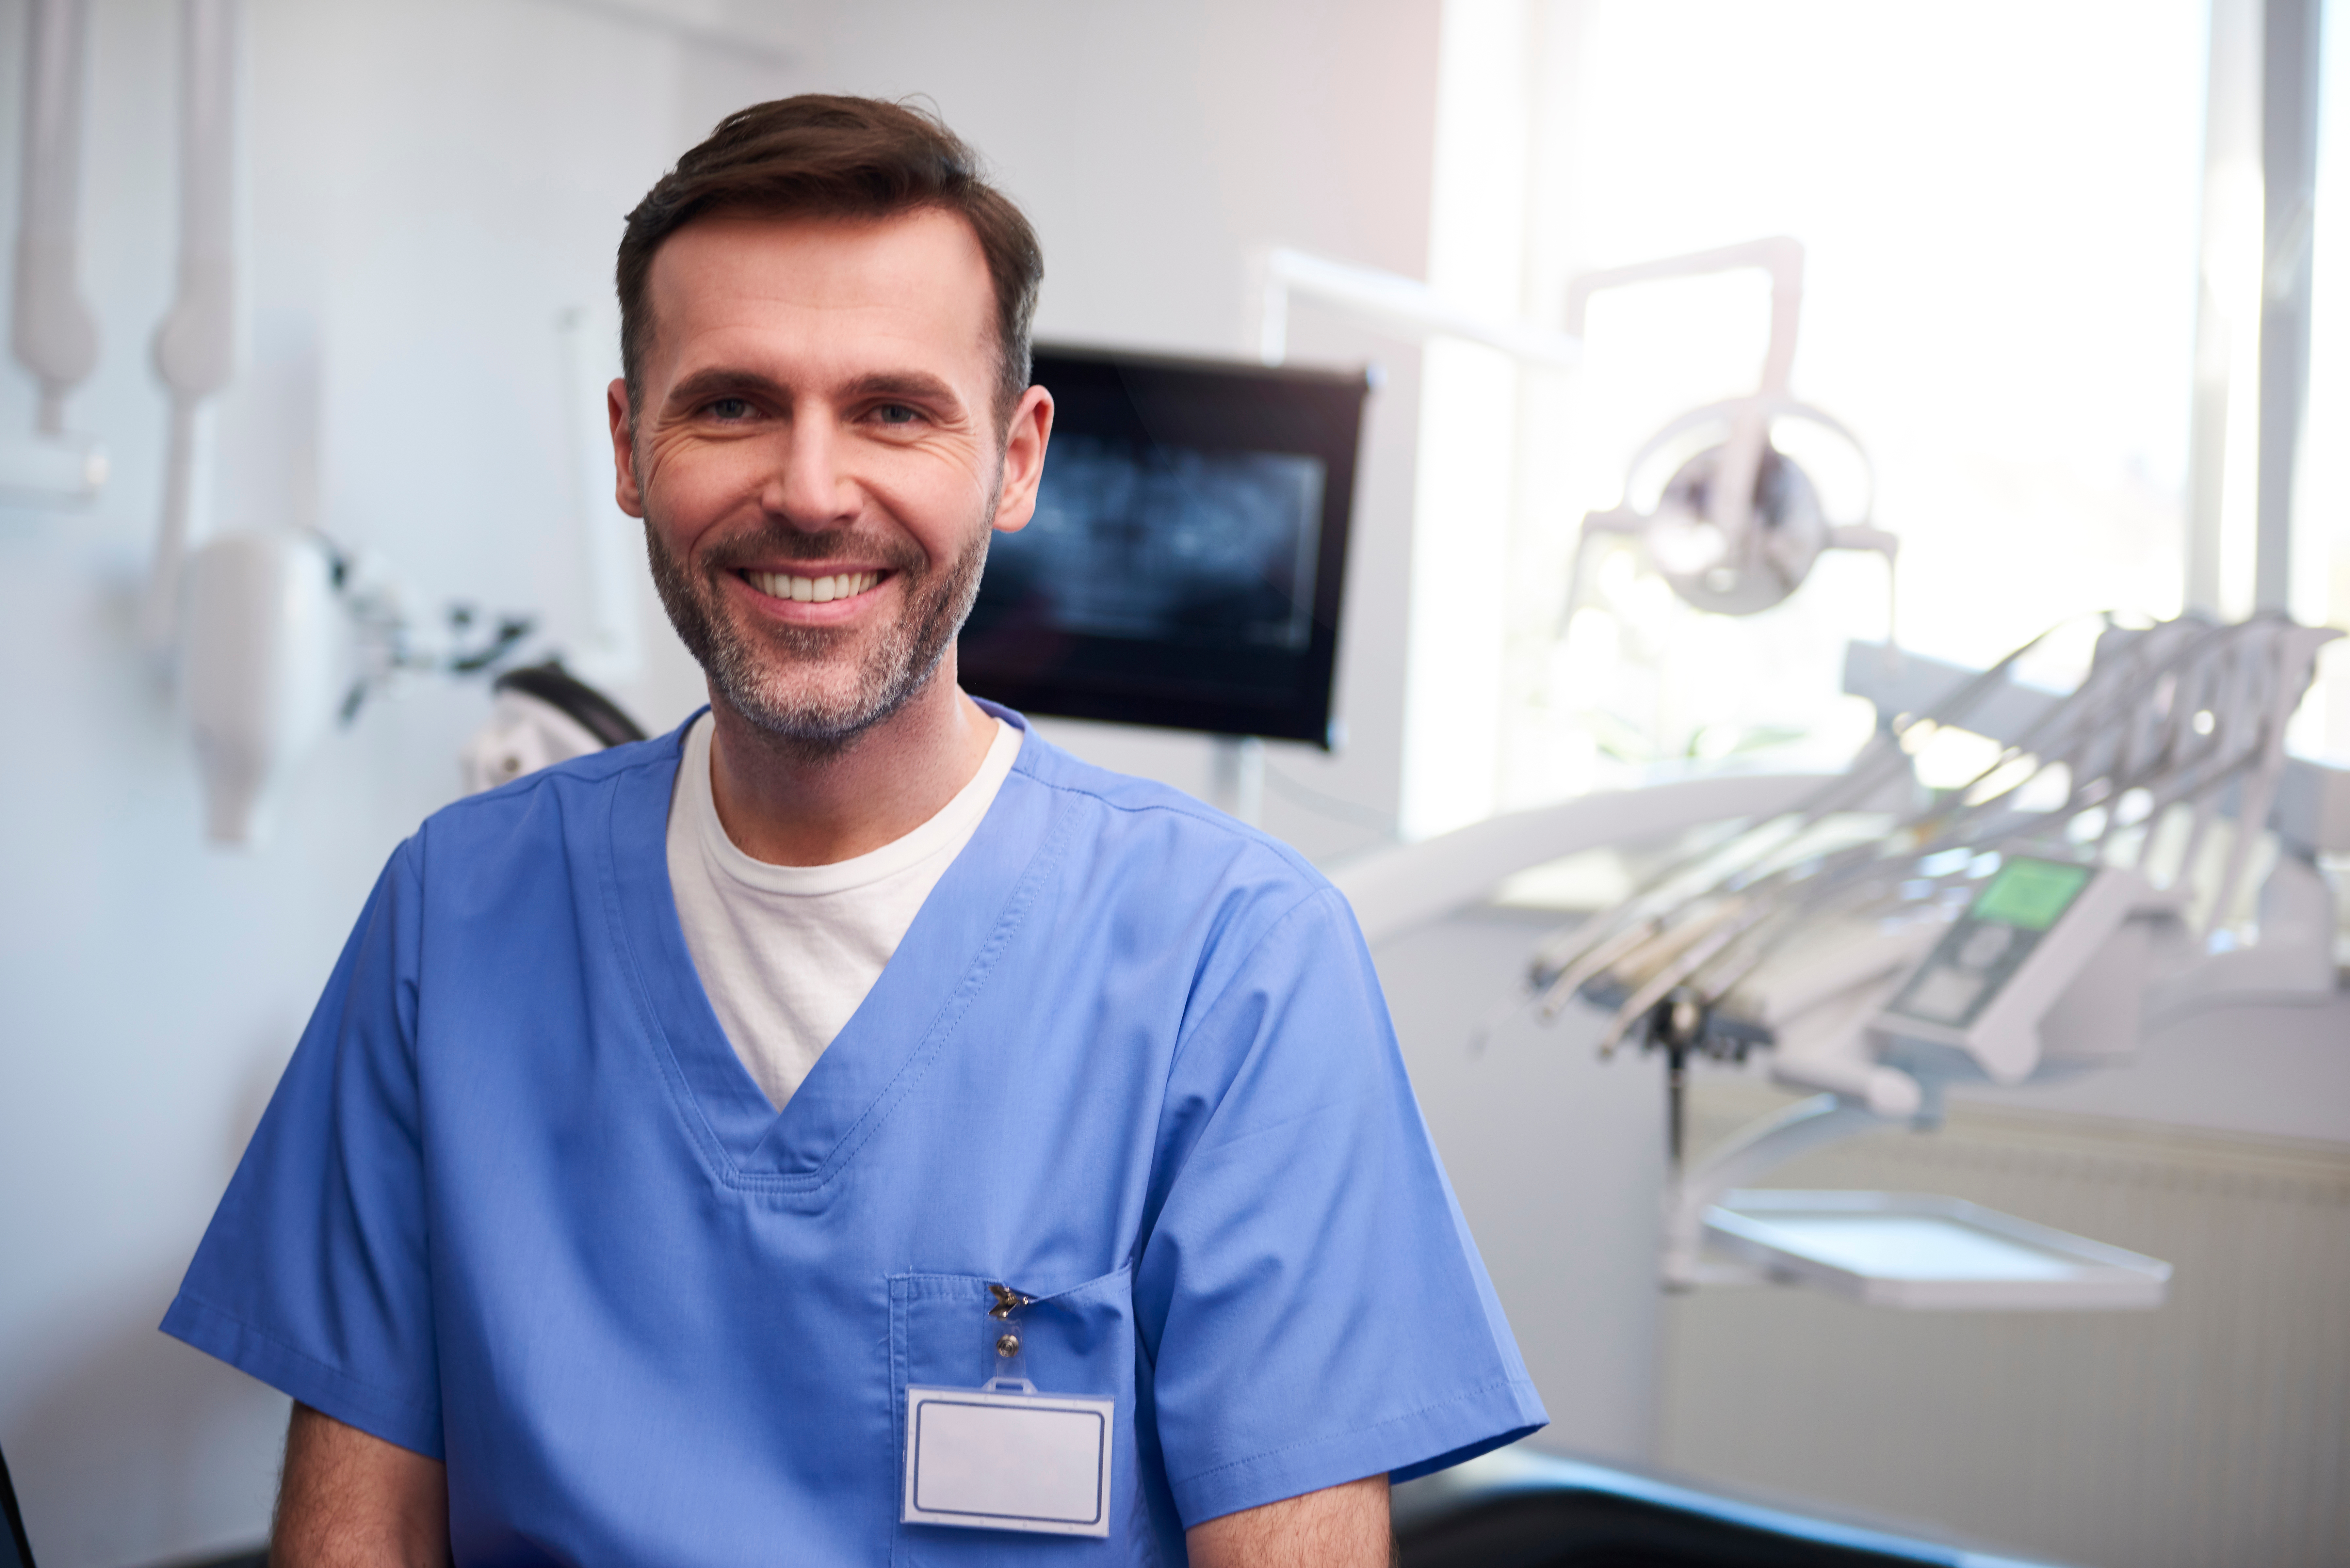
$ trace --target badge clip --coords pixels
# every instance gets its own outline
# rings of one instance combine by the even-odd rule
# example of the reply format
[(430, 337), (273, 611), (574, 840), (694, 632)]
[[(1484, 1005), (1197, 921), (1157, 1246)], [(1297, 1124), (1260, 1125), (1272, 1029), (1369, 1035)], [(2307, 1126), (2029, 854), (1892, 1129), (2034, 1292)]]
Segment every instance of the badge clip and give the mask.
[(993, 1300), (978, 1321), (983, 1330), (979, 1387), (961, 1389), (912, 1386), (907, 1386), (905, 1490), (901, 1517), (904, 1522), (1104, 1538), (1107, 1528), (1116, 1399), (1039, 1395), (1027, 1372), (1028, 1309), (1035, 1299), (999, 1282), (987, 1286)]
[(995, 1301), (986, 1314), (981, 1387), (988, 1391), (1035, 1393), (1035, 1385), (1027, 1378), (1025, 1346), (1028, 1330), (1024, 1320), (1015, 1315), (1035, 1303), (1033, 1298), (997, 1282), (988, 1287)]

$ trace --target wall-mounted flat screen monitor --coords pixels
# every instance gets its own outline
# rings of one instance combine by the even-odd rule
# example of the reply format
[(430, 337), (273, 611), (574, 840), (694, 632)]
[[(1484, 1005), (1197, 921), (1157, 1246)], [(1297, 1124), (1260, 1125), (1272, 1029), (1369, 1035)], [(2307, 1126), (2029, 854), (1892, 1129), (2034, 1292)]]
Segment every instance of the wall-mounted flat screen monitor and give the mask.
[(1022, 532), (993, 536), (978, 600), (958, 646), (965, 689), (1028, 712), (1329, 744), (1338, 621), (1367, 376), (1040, 347), (1033, 378), (1054, 394), (1055, 419), (1035, 517)]

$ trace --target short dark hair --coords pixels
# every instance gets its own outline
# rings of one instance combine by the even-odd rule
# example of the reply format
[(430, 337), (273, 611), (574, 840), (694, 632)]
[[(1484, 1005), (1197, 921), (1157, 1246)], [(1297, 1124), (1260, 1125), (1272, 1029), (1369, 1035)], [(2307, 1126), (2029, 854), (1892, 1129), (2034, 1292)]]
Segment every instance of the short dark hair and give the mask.
[(995, 419), (1001, 427), (1030, 381), (1033, 317), (1044, 267), (1035, 231), (1015, 204), (984, 179), (977, 156), (931, 111), (904, 103), (847, 96), (806, 94), (751, 106), (726, 116), (705, 140), (683, 155), (629, 215), (616, 260), (622, 357), (632, 416), (639, 406), (641, 366), (653, 325), (647, 285), (653, 257), (668, 237), (698, 217), (723, 212), (765, 216), (887, 217), (929, 208), (954, 213), (970, 223), (983, 254), (994, 292), (998, 355)]

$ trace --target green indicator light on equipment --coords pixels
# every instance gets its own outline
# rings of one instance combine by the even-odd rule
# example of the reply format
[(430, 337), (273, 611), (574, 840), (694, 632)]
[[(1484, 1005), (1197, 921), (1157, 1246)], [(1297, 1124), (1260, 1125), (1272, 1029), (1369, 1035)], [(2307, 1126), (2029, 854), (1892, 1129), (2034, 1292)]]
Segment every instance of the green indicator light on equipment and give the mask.
[(2093, 876), (2091, 867), (2029, 858), (2009, 859), (1970, 909), (1970, 918), (2036, 932), (2046, 930), (2063, 915)]

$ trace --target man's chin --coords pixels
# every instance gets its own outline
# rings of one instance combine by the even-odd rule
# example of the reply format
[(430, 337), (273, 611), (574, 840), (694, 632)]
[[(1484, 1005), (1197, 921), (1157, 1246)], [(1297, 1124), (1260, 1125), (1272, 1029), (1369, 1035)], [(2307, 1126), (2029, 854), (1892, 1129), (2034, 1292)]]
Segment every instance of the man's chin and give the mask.
[(712, 694), (751, 727), (782, 742), (818, 750), (839, 749), (851, 743), (901, 709), (918, 688), (876, 691), (878, 683), (858, 673), (841, 672), (841, 680), (810, 681), (805, 670), (784, 674), (764, 670), (746, 680), (713, 680)]
[(852, 626), (794, 626), (750, 614), (713, 583), (703, 592), (663, 592), (673, 621), (708, 675), (713, 702), (729, 710), (752, 729), (787, 747), (816, 753), (840, 752), (884, 723), (926, 690), (945, 662), (976, 587), (985, 541), (944, 584), (917, 594), (889, 621)]

